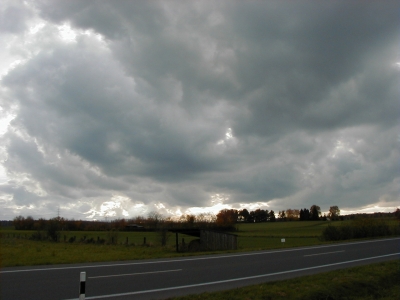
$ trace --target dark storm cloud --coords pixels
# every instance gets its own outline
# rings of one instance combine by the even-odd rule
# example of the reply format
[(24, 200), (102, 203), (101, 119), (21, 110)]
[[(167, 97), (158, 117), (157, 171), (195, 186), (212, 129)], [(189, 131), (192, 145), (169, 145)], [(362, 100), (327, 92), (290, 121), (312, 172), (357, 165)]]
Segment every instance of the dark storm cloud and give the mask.
[[(109, 211), (108, 202), (119, 201), (118, 213), (151, 211), (163, 204), (165, 214), (189, 208), (210, 206), (210, 198), (236, 207), (256, 202), (268, 202), (276, 210), (292, 207), (308, 207), (315, 202), (325, 209), (332, 205), (356, 208), (383, 202), (390, 206), (398, 200), (396, 189), (399, 179), (396, 167), (398, 159), (398, 90), (399, 72), (397, 3), (389, 1), (383, 3), (333, 2), (242, 2), (108, 1), (35, 1), (31, 6), (8, 6), (1, 12), (9, 18), (13, 14), (18, 16), (18, 26), (11, 27), (4, 21), (1, 29), (20, 38), (12, 47), (24, 60), (2, 78), (2, 108), (15, 116), (8, 131), (2, 138), (7, 159), (4, 164), (10, 180), (0, 188), (7, 197), (14, 196), (15, 205), (36, 205), (53, 199), (72, 211), (90, 210), (94, 217), (101, 217), (101, 210)], [(68, 43), (60, 37), (60, 25), (70, 24), (76, 38)], [(28, 35), (27, 24), (35, 19), (45, 23), (37, 33)]]

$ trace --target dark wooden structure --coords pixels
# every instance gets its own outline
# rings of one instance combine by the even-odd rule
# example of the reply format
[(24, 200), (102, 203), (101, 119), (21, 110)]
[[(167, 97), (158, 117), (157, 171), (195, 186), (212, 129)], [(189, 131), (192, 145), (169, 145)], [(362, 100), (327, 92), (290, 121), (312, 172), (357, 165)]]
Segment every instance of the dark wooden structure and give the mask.
[(145, 228), (143, 226), (135, 224), (129, 224), (125, 226), (125, 230), (128, 231), (145, 231)]
[(237, 235), (232, 234), (228, 233), (212, 231), (205, 230), (201, 230), (200, 233), (200, 247), (205, 250), (236, 250), (237, 248)]
[(169, 231), (176, 233), (176, 251), (179, 252), (179, 240), (178, 233), (198, 237), (199, 239), (192, 241), (188, 246), (188, 251), (203, 251), (226, 250), (237, 250), (237, 235), (228, 233), (209, 230), (205, 230), (196, 228), (192, 228), (188, 229), (170, 229)]

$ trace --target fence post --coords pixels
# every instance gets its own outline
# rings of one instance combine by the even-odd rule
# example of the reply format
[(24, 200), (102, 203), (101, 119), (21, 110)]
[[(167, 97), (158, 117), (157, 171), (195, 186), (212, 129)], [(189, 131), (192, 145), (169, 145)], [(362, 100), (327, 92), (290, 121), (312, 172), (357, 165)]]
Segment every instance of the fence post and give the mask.
[(84, 300), (85, 298), (85, 288), (86, 276), (86, 272), (81, 272), (80, 275), (80, 289), (79, 294), (80, 292), (79, 299), (80, 300)]

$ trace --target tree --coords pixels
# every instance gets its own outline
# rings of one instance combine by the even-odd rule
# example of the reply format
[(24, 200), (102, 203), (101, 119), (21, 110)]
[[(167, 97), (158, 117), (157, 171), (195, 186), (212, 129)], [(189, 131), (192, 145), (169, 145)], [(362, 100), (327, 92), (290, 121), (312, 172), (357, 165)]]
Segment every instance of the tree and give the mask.
[(33, 230), (34, 228), (34, 219), (30, 216), (28, 216), (25, 220), (25, 229), (28, 230)]
[[(196, 221), (196, 216), (194, 215), (188, 214), (186, 215), (181, 215), (179, 219), (179, 223), (180, 223), (185, 227), (193, 227), (193, 226)], [(174, 222), (171, 219), (168, 221)]]
[(37, 230), (45, 230), (47, 225), (46, 226), (47, 222), (45, 219), (42, 218), (40, 218), (35, 222), (34, 226), (34, 229)]
[(295, 221), (299, 220), (300, 211), (297, 209), (287, 209), (286, 212), (286, 216), (287, 220), (291, 221)]
[(299, 215), (300, 215), (300, 219), (301, 221), (305, 221), (310, 219), (310, 212), (307, 208), (303, 208), (305, 209), (300, 210)]
[(117, 230), (124, 230), (127, 224), (127, 221), (123, 218), (121, 219), (116, 219), (112, 221), (111, 222), (111, 228)]
[(238, 218), (238, 211), (234, 209), (223, 209), (217, 214), (217, 218), (216, 222), (218, 226), (226, 227), (233, 226), (236, 222)]
[(248, 222), (248, 221), (250, 214), (247, 209), (243, 209), (238, 212), (238, 219), (243, 222)]
[(201, 226), (205, 226), (209, 224), (215, 223), (216, 221), (216, 217), (214, 214), (210, 213), (202, 213), (196, 216), (196, 223), (200, 225)]
[(284, 210), (280, 211), (279, 210), (278, 216), (279, 220), (284, 221), (286, 220), (286, 215)]
[(273, 210), (272, 209), (269, 213), (269, 221), (271, 222), (275, 222), (276, 220), (275, 214)]
[(256, 220), (255, 211), (250, 211), (248, 219), (248, 222), (256, 222)]
[(196, 220), (196, 216), (194, 215), (186, 215), (186, 223), (189, 227), (193, 227), (194, 224)]
[(336, 220), (339, 218), (340, 212), (340, 208), (339, 210), (338, 206), (331, 206), (329, 210), (328, 217), (332, 220)]
[(14, 218), (13, 223), (14, 227), (16, 230), (20, 230), (24, 229), (24, 224), (25, 218), (22, 216), (18, 216)]
[(400, 220), (400, 210), (398, 207), (394, 213), (395, 218), (399, 220)]
[(312, 205), (310, 209), (310, 219), (313, 220), (319, 220), (321, 214), (321, 210), (319, 206), (315, 205)]
[(267, 211), (260, 209), (256, 209), (254, 212), (254, 218), (255, 222), (263, 222), (267, 221), (268, 213)]
[(163, 215), (157, 212), (153, 211), (148, 214), (148, 217), (147, 221), (150, 226), (155, 229), (158, 229), (160, 227), (160, 223), (162, 223), (163, 219)]

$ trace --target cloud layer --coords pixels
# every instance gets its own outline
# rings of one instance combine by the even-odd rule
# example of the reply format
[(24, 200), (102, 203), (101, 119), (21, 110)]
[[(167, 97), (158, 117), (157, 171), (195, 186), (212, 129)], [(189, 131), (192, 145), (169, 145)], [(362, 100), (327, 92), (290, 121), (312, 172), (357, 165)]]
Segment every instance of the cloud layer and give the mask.
[(53, 1), (6, 1), (1, 6), (0, 34), (7, 45), (1, 52), (1, 115), (7, 127), (1, 137), (1, 154), (4, 173), (0, 189), (0, 218), (9, 219), (19, 214), (46, 218), (54, 216), (60, 207), (62, 215), (69, 218), (131, 217), (157, 210), (166, 215), (210, 211), (226, 207), (264, 207), (275, 210), (309, 207), (317, 203), (324, 211), (337, 204), (342, 211), (391, 210), (399, 204), (399, 97), (400, 61), (398, 49), (399, 4), (394, 1), (376, 3), (338, 2), (319, 3), (304, 1), (292, 3), (277, 1), (234, 2), (126, 1)]

